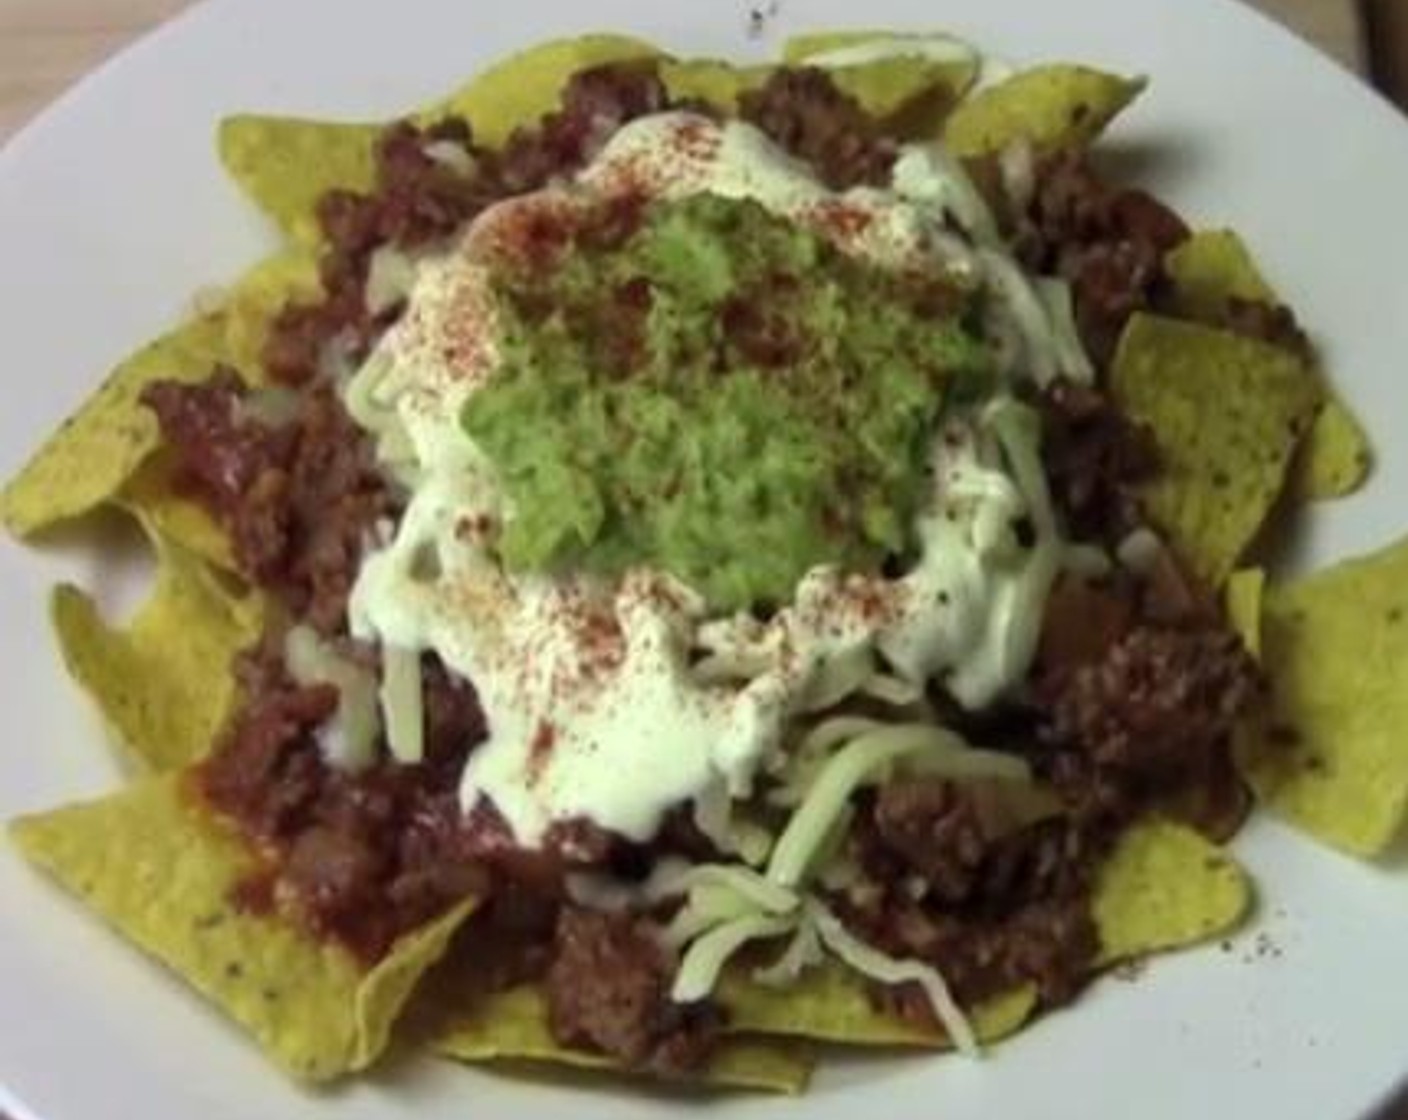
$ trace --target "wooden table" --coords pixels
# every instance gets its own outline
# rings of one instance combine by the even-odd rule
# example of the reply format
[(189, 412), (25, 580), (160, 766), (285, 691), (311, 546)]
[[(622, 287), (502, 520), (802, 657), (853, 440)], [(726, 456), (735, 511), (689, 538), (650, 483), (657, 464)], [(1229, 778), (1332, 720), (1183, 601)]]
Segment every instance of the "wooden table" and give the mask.
[[(77, 78), (136, 37), (187, 6), (192, 0), (0, 0), (0, 143)], [(1367, 62), (1363, 29), (1356, 0), (1249, 0), (1349, 67), (1364, 72)], [(1408, 1120), (1407, 1101), (1401, 1110), (1390, 1109), (1380, 1120)], [(1385, 0), (1385, 4), (1399, 4), (1404, 0)]]
[[(0, 0), (0, 141), (7, 137), (70, 83), (132, 39), (189, 4), (191, 0)], [(1251, 0), (1351, 67), (1362, 68), (1361, 29), (1354, 0)]]

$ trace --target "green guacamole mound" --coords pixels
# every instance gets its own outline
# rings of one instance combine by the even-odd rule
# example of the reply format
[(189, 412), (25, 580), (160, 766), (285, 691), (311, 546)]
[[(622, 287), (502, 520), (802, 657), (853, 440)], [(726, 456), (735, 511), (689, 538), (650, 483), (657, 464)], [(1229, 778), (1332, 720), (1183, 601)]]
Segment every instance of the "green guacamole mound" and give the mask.
[(952, 284), (893, 273), (854, 259), (811, 232), (750, 202), (705, 195), (644, 205), (627, 226), (583, 232), (550, 263), (491, 266), (503, 337), (503, 366), (465, 406), (463, 427), (492, 462), (513, 509), (498, 543), (510, 569), (551, 569), (572, 565), (610, 573), (638, 563), (667, 570), (699, 590), (714, 608), (728, 610), (785, 603), (805, 571), (824, 562), (863, 570), (907, 549), (915, 503), (921, 497), (928, 443), (947, 385), (983, 374), (984, 353), (967, 327), (973, 298)]

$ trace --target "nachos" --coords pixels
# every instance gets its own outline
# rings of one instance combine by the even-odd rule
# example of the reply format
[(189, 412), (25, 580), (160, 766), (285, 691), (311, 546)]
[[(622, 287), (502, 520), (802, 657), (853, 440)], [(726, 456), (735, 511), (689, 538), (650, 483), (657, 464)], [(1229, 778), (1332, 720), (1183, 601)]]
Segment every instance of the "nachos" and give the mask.
[(1224, 845), (1257, 804), (1365, 857), (1390, 843), (1408, 806), (1401, 681), (1408, 661), (1408, 545), (1288, 584), (1256, 569), (1267, 521), (1364, 483), (1368, 438), (1318, 366), (1308, 338), (1230, 231), (1194, 232), (1158, 198), (1100, 174), (1090, 149), (1146, 83), (1070, 64), (1012, 70), (949, 36), (846, 32), (802, 36), (768, 67), (676, 59), (641, 41), (606, 34), (548, 43), (500, 63), (436, 104), (384, 125), (236, 116), (218, 130), (222, 162), (287, 243), (210, 305), (125, 361), (2, 492), (0, 516), (22, 538), (115, 504), (139, 520), (159, 569), (149, 602), (129, 624), (114, 627), (80, 588), (57, 588), (51, 614), (65, 663), (143, 773), (112, 796), (13, 821), (21, 851), (140, 947), (185, 977), (297, 1077), (324, 1081), (368, 1067), (395, 1036), (461, 1061), (527, 1060), (746, 1089), (799, 1091), (818, 1043), (977, 1051), (1079, 993), (1111, 964), (1224, 934), (1248, 913), (1251, 886)]

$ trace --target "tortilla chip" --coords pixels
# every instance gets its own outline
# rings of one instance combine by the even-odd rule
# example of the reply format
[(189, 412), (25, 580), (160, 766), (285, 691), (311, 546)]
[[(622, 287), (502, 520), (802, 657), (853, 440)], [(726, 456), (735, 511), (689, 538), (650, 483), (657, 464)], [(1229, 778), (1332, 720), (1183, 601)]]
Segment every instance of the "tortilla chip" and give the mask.
[[(796, 1037), (855, 1046), (883, 1046), (948, 1047), (950, 1041), (940, 1029), (927, 1030), (875, 1008), (865, 980), (854, 971), (831, 961), (804, 972), (795, 985), (784, 988), (761, 985), (736, 972), (726, 975), (718, 996), (728, 1012), (731, 1027), (740, 1031)], [(1026, 1022), (1037, 1004), (1036, 989), (1026, 986), (986, 1002), (971, 1013), (974, 1030), (982, 1041), (994, 1041), (1015, 1032)]]
[[(1231, 230), (1198, 231), (1165, 258), (1165, 264), (1174, 287), (1175, 305), (1180, 314), (1212, 322), (1218, 321), (1230, 299), (1277, 305), (1281, 300), (1261, 274), (1243, 241)], [(1288, 490), (1302, 500), (1326, 499), (1351, 494), (1366, 481), (1373, 461), (1366, 432), (1345, 403), (1326, 385), (1320, 371), (1313, 371), (1327, 397), (1293, 463)]]
[(761, 86), (773, 71), (773, 66), (739, 67), (723, 61), (708, 59), (675, 60), (666, 58), (661, 65), (661, 76), (672, 97), (678, 100), (695, 100), (702, 101), (725, 113), (736, 113), (738, 99), (743, 93)]
[(158, 573), (153, 594), (127, 627), (109, 627), (87, 594), (67, 584), (55, 589), (49, 611), (66, 667), (77, 683), (89, 694), (118, 740), (151, 770), (169, 770), (186, 764), (206, 754), (237, 699), (232, 667), (236, 653), (255, 644), (264, 626), (264, 607), (258, 596), (235, 597), (193, 551), (157, 538)]
[(1377, 856), (1393, 842), (1408, 815), (1408, 538), (1384, 550), (1266, 591), (1261, 620), (1262, 661), (1271, 686), (1271, 698), (1257, 735), (1246, 735), (1239, 744), (1239, 763), (1256, 793), (1271, 809), (1322, 840), (1357, 856)]
[(1129, 828), (1101, 869), (1092, 906), (1101, 942), (1100, 965), (1107, 965), (1160, 951), (1191, 945), (1226, 932), (1238, 925), (1248, 913), (1253, 895), (1249, 879), (1226, 852), (1190, 827), (1151, 817)]
[(1313, 417), (1319, 392), (1297, 358), (1282, 349), (1213, 328), (1140, 313), (1132, 319), (1120, 343), (1111, 374), (1112, 393), (1132, 419), (1149, 425), (1157, 442), (1162, 466), (1157, 476), (1140, 490), (1145, 510), (1190, 570), (1212, 587), (1220, 587), (1264, 521), (1282, 489), (1291, 457)]
[(1233, 573), (1228, 580), (1224, 595), (1225, 607), (1229, 621), (1248, 651), (1259, 660), (1261, 656), (1261, 612), (1266, 583), (1265, 571), (1259, 569), (1245, 569)]
[(969, 97), (948, 118), (943, 138), (955, 155), (967, 157), (998, 151), (1014, 143), (1026, 142), (1039, 150), (1084, 146), (1093, 141), (1117, 114), (1133, 101), (1148, 83), (1143, 78), (1132, 79), (1081, 66), (1060, 64), (1031, 68)]
[(1360, 489), (1372, 471), (1373, 457), (1370, 440), (1363, 426), (1347, 405), (1332, 393), (1319, 412), (1293, 464), (1289, 484), (1292, 493), (1302, 500), (1325, 500), (1349, 495)]
[(971, 71), (967, 68), (956, 68), (951, 64), (912, 56), (835, 68), (829, 71), (835, 85), (853, 98), (868, 112), (905, 138), (931, 137), (939, 131), (945, 118), (971, 82)]
[[(309, 246), (323, 240), (316, 215), (317, 200), (330, 189), (366, 192), (375, 182), (375, 141), (386, 125), (379, 122), (338, 122), (242, 113), (225, 119), (219, 127), (218, 148), (222, 164), (246, 196), (288, 237)], [(477, 142), (490, 147), (501, 146), (516, 127), (532, 123), (555, 106), (567, 77), (582, 67), (659, 56), (660, 52), (644, 41), (616, 35), (591, 35), (545, 43), (512, 56), (486, 70), (453, 93), (412, 115), (424, 125), (454, 114), (470, 119)]]
[[(783, 46), (783, 59), (791, 65), (804, 65), (817, 56), (873, 43), (895, 53), (881, 60), (827, 68), (837, 85), (857, 99), (868, 111), (886, 121), (887, 128), (906, 139), (937, 136), (947, 115), (971, 87), (978, 73), (978, 53), (966, 43), (940, 33), (906, 33), (880, 29), (814, 32), (792, 37)], [(939, 59), (926, 52), (924, 44), (950, 38), (961, 57)], [(901, 46), (908, 40), (915, 44), (913, 53), (905, 53)]]
[[(472, 1007), (452, 1015), (436, 1032), (430, 1045), (442, 1055), (469, 1062), (520, 1060), (585, 1069), (622, 1071), (602, 1054), (564, 1048), (554, 1040), (548, 1025), (546, 1000), (538, 987), (527, 985), (477, 998)], [(711, 1062), (698, 1074), (699, 1083), (741, 1089), (798, 1094), (805, 1088), (814, 1063), (804, 1050), (783, 1043), (735, 1037), (723, 1042)]]
[(266, 381), (263, 356), (274, 320), (287, 304), (312, 302), (323, 295), (317, 254), (295, 245), (272, 255), (251, 268), (224, 295), (226, 330), (224, 361), (239, 371), (247, 382), (258, 384)]
[(290, 298), (305, 298), (317, 290), (316, 266), (311, 256), (299, 251), (284, 251), (256, 265), (227, 290), (219, 307), (200, 314), (141, 349), (121, 363), (98, 389), (47, 441), (0, 493), (0, 521), (16, 536), (27, 537), (60, 522), (80, 516), (118, 495), (160, 443), (155, 416), (138, 402), (143, 389), (156, 380), (198, 382), (207, 378), (216, 364), (230, 365), (252, 384), (262, 380), (260, 357), (271, 319)]
[(176, 483), (170, 458), (164, 451), (158, 451), (145, 462), (124, 486), (117, 497), (119, 503), (144, 520), (157, 535), (182, 547), (213, 566), (227, 572), (235, 571), (230, 541), (224, 530), (200, 504), (182, 495)]
[(818, 56), (869, 43), (886, 42), (904, 38), (924, 38), (919, 34), (900, 33), (882, 28), (866, 29), (823, 30), (791, 36), (782, 44), (781, 55), (784, 62), (791, 65), (802, 65), (813, 64), (813, 60)]
[(286, 920), (240, 912), (230, 904), (230, 889), (253, 869), (246, 847), (192, 803), (179, 773), (150, 779), (111, 797), (19, 819), (10, 826), (21, 852), (137, 945), (164, 963), (251, 1033), (278, 1063), (299, 1079), (324, 1080), (367, 1066), (385, 1047), (391, 1027), (417, 979), (443, 952), (452, 934), (472, 907), (467, 903), (397, 943), (389, 957), (368, 973), (343, 949), (307, 938)]
[[(225, 339), (222, 360), (239, 371), (252, 383), (264, 382), (263, 355), (274, 319), (287, 303), (314, 300), (320, 288), (316, 257), (306, 250), (294, 249), (273, 256), (256, 266), (224, 298)], [(161, 448), (142, 465), (116, 496), (117, 501), (141, 517), (164, 538), (177, 543), (224, 571), (235, 571), (231, 545), (226, 533), (200, 504), (185, 496), (177, 486), (170, 457)]]
[(219, 312), (200, 316), (147, 345), (119, 365), (93, 396), (62, 424), (0, 494), (0, 520), (16, 536), (27, 537), (54, 524), (82, 515), (112, 497), (158, 444), (158, 428), (153, 414), (137, 402), (147, 384), (162, 379), (197, 381), (207, 377), (213, 365), (225, 356), (225, 314)]
[[(935, 62), (919, 57), (906, 57), (836, 68), (829, 71), (837, 87), (894, 130), (908, 135), (919, 132), (932, 133), (940, 113), (950, 107), (971, 79), (971, 75), (949, 63)], [(726, 113), (736, 113), (741, 95), (764, 84), (775, 69), (771, 66), (738, 67), (716, 60), (664, 61), (660, 73), (674, 98), (701, 100)]]
[(418, 120), (427, 123), (455, 114), (470, 120), (477, 142), (492, 149), (502, 146), (517, 128), (535, 123), (541, 116), (557, 107), (562, 90), (572, 75), (582, 69), (611, 63), (664, 58), (663, 53), (650, 43), (632, 37), (610, 34), (590, 34), (546, 42), (521, 51), (486, 69), (443, 100), (416, 114)]
[(1243, 241), (1230, 229), (1195, 231), (1187, 240), (1165, 256), (1165, 267), (1174, 288), (1174, 296), (1179, 312), (1198, 319), (1212, 320), (1217, 318), (1231, 299), (1265, 303), (1278, 303), (1275, 293), (1262, 276)]
[(367, 191), (375, 179), (374, 142), (382, 127), (376, 124), (324, 122), (293, 117), (241, 114), (220, 121), (217, 143), (220, 160), (235, 183), (271, 219), (285, 236), (311, 246), (322, 239), (316, 215), (317, 200), (330, 189)]

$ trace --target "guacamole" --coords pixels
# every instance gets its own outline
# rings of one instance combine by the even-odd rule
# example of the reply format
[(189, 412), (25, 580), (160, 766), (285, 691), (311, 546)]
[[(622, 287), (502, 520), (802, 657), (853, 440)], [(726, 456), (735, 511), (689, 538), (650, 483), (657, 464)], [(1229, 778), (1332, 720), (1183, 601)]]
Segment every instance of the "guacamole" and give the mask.
[(969, 327), (976, 297), (950, 281), (893, 272), (847, 255), (814, 232), (750, 202), (700, 194), (680, 200), (644, 202), (578, 223), (554, 252), (497, 256), (491, 268), (502, 341), (502, 362), (494, 377), (469, 399), (462, 417), (465, 429), (491, 461), (513, 509), (498, 543), (505, 564), (520, 571), (571, 564), (609, 573), (637, 563), (658, 567), (686, 580), (720, 610), (785, 602), (806, 570), (826, 562), (860, 569), (905, 551), (936, 416), (954, 379), (982, 376), (985, 354)]

